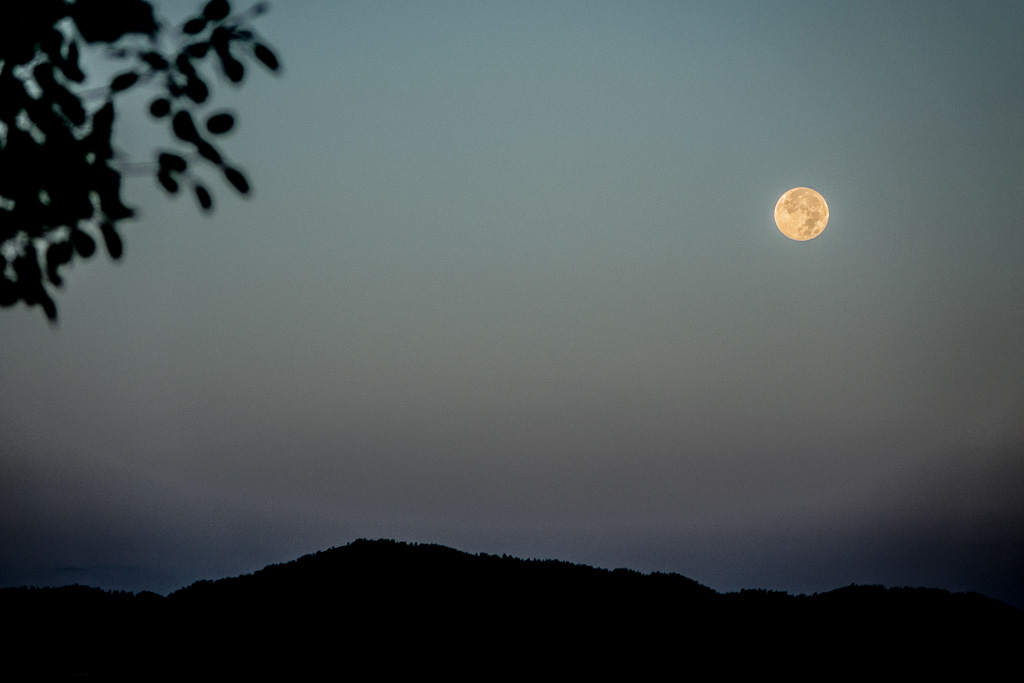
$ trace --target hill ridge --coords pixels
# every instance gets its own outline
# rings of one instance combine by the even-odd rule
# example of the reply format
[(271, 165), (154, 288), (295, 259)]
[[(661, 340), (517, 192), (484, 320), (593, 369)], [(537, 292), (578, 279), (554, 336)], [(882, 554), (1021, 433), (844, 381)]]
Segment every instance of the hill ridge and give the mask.
[[(838, 661), (866, 673), (879, 665), (914, 672), (986, 671), (1013, 664), (1024, 633), (1024, 612), (986, 596), (927, 588), (852, 585), (807, 596), (758, 588), (723, 594), (679, 574), (600, 568), (560, 561), (469, 553), (440, 545), (362, 539), (237, 576), (195, 582), (164, 597), (151, 593), (106, 592), (85, 587), (0, 589), (0, 613), (18, 627), (8, 642), (8, 672), (38, 674), (40, 665), (49, 678), (114, 672), (112, 678), (179, 678), (200, 668), (218, 676), (315, 674), (345, 653), (385, 664), (389, 673), (421, 674), (424, 663), (443, 657), (528, 675), (549, 666), (567, 673), (656, 673), (659, 667), (679, 667), (679, 656), (753, 674), (768, 662), (817, 673)], [(58, 628), (54, 625), (85, 623), (87, 629)]]

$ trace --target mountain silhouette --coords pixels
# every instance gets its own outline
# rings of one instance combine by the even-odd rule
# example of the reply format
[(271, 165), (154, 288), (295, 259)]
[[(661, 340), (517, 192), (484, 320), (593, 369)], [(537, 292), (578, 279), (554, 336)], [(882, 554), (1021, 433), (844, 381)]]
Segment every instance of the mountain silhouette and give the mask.
[(975, 677), (1017, 666), (1016, 654), (1024, 636), (1024, 612), (984, 596), (929, 589), (853, 585), (808, 597), (761, 589), (722, 594), (680, 575), (604, 569), (558, 561), (469, 554), (438, 545), (361, 540), (242, 576), (194, 583), (165, 597), (147, 591), (138, 594), (81, 587), (0, 589), (0, 612), (6, 619), (2, 680), (92, 678), (101, 680), (270, 679), (290, 677), (361, 678), (439, 675), (447, 679), (566, 675), (718, 677), (775, 673), (821, 678), (856, 673), (902, 675), (968, 673)]

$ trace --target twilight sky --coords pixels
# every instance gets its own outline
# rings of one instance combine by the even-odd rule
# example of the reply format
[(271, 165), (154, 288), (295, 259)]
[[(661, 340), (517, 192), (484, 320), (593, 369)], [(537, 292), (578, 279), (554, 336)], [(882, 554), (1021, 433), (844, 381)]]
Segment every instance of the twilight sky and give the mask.
[[(253, 67), (240, 91), (215, 78), (213, 108), (235, 108), (240, 124), (223, 146), (255, 186), (251, 200), (240, 199), (211, 173), (217, 211), (204, 217), (189, 195), (169, 199), (149, 176), (128, 179), (126, 197), (141, 216), (124, 226), (126, 258), (75, 265), (58, 297), (59, 325), (23, 305), (0, 315), (0, 585), (79, 583), (164, 593), (197, 580), (237, 574), (364, 537), (440, 543), (465, 550), (681, 573), (721, 591), (751, 586), (809, 593), (857, 582), (976, 590), (1024, 607), (1024, 22), (1020, 2), (279, 2), (254, 23), (285, 64), (279, 79)], [(813, 186), (830, 202), (831, 222), (818, 239), (790, 242), (773, 225), (777, 197), (793, 186)], [(142, 114), (149, 96), (124, 100), (114, 139), (127, 159), (146, 159), (167, 134)], [(162, 3), (164, 16), (178, 21), (193, 3)]]

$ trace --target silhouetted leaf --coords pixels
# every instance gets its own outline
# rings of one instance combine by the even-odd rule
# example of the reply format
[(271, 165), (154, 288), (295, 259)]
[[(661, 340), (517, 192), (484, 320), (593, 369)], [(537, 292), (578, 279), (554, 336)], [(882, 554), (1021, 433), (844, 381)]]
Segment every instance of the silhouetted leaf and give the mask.
[(257, 43), (254, 47), (254, 53), (257, 59), (259, 60), (272, 71), (277, 71), (279, 67), (279, 61), (273, 52), (265, 45)]
[(52, 299), (46, 292), (41, 283), (38, 285), (38, 302), (42, 307), (48, 319), (52, 322), (56, 320), (57, 316), (56, 306)]
[(59, 56), (64, 40), (63, 34), (55, 28), (51, 28), (39, 37), (39, 45), (42, 51), (48, 55), (53, 59)]
[(196, 17), (186, 22), (183, 29), (186, 34), (194, 35), (203, 31), (208, 23), (206, 18), (201, 17)]
[(114, 118), (113, 102), (109, 101), (94, 114), (92, 122), (92, 134), (100, 136), (109, 139)]
[(11, 281), (0, 270), (0, 306), (5, 307), (9, 307), (13, 305), (19, 300), (18, 289), (15, 283)]
[(187, 167), (187, 163), (185, 159), (178, 155), (167, 153), (161, 153), (158, 158), (158, 163), (162, 170), (165, 170), (173, 172), (184, 172)]
[(33, 77), (39, 86), (45, 90), (55, 87), (56, 83), (52, 74), (54, 65), (46, 61), (35, 66), (33, 70)]
[(218, 26), (211, 34), (209, 42), (212, 47), (216, 50), (219, 51), (227, 47), (231, 40), (233, 35), (232, 31), (228, 28), (224, 26)]
[(161, 185), (171, 194), (176, 194), (179, 188), (177, 181), (166, 171), (161, 171), (157, 173), (157, 178)]
[(48, 248), (46, 252), (46, 263), (48, 279), (57, 286), (61, 286), (63, 282), (58, 272), (58, 268), (69, 261), (73, 254), (72, 246), (69, 240), (52, 244)]
[(120, 198), (119, 193), (101, 195), (101, 203), (103, 211), (107, 218), (114, 220), (120, 220), (133, 217), (135, 214), (134, 210), (124, 205)]
[(194, 142), (200, 139), (192, 119), (191, 115), (186, 111), (179, 111), (174, 116), (172, 122), (173, 133), (180, 139), (187, 142)]
[(80, 126), (84, 124), (86, 120), (86, 114), (79, 98), (66, 90), (62, 89), (62, 93), (56, 98), (63, 114), (76, 126)]
[(101, 200), (104, 214), (111, 220), (120, 220), (130, 218), (135, 215), (135, 211), (122, 203), (119, 196), (106, 197)]
[(92, 201), (90, 189), (86, 187), (75, 186), (73, 179), (69, 179), (65, 187), (67, 193), (57, 198), (57, 205), (61, 206), (66, 206), (71, 216), (64, 223), (70, 225), (76, 223), (80, 220), (85, 220), (91, 217), (94, 212), (94, 206)]
[(139, 75), (134, 72), (125, 72), (115, 77), (111, 82), (110, 89), (114, 92), (122, 91), (132, 86), (138, 81)]
[(113, 225), (107, 222), (102, 222), (100, 226), (108, 253), (114, 260), (120, 259), (123, 253), (123, 244), (121, 239)]
[(47, 268), (47, 279), (53, 284), (58, 287), (63, 286), (63, 279), (57, 271), (57, 266), (48, 263)]
[(81, 70), (79, 66), (79, 50), (76, 42), (72, 41), (69, 44), (67, 57), (61, 62), (59, 66), (66, 77), (71, 81), (80, 83), (85, 80), (85, 75)]
[(42, 275), (38, 261), (37, 253), (33, 245), (29, 244), (21, 255), (13, 261), (12, 265), (18, 278), (18, 283), (36, 283), (40, 280)]
[(110, 146), (111, 130), (114, 117), (114, 111), (112, 102), (108, 101), (105, 105), (98, 110), (93, 116), (92, 121), (92, 131), (89, 136), (92, 149), (100, 159), (109, 159), (112, 155), (112, 151)]
[(214, 43), (215, 49), (220, 60), (222, 69), (228, 79), (234, 83), (238, 83), (242, 81), (244, 77), (244, 65), (231, 55), (227, 47), (226, 43)]
[(153, 36), (157, 30), (151, 6), (142, 0), (76, 0), (75, 4), (71, 6), (70, 13), (82, 36), (89, 42), (114, 42), (127, 33), (141, 33)]
[(209, 132), (213, 134), (223, 134), (231, 130), (234, 124), (234, 117), (230, 114), (224, 113), (214, 115), (207, 119), (206, 123), (206, 127)]
[(193, 74), (188, 80), (184, 90), (191, 100), (197, 103), (202, 103), (208, 98), (209, 92), (208, 88), (203, 80)]
[(159, 98), (150, 103), (150, 114), (156, 118), (162, 118), (169, 114), (171, 106), (169, 101), (165, 98)]
[(230, 3), (226, 0), (212, 0), (204, 7), (203, 14), (208, 20), (218, 21), (227, 17), (230, 12)]
[(95, 242), (91, 236), (80, 230), (76, 229), (72, 231), (72, 241), (75, 249), (81, 257), (88, 258), (95, 252)]
[(224, 170), (226, 179), (242, 194), (247, 194), (249, 191), (249, 185), (244, 175), (238, 170), (227, 166)]
[(198, 152), (204, 157), (215, 164), (221, 164), (223, 160), (219, 152), (209, 143), (204, 140), (200, 140), (196, 144)]
[(156, 70), (164, 70), (168, 68), (168, 64), (165, 58), (160, 53), (151, 51), (143, 54), (141, 58), (147, 65)]
[(63, 241), (51, 244), (47, 250), (46, 258), (48, 265), (61, 265), (69, 262), (73, 255), (73, 248), (70, 240)]
[(95, 174), (94, 189), (98, 193), (103, 213), (111, 220), (118, 220), (134, 216), (134, 211), (127, 207), (121, 202), (120, 193), (121, 175), (108, 166), (102, 166), (100, 172)]
[(204, 58), (207, 53), (210, 46), (208, 42), (202, 42), (198, 43), (193, 43), (187, 46), (185, 51), (189, 57)]
[(212, 209), (212, 197), (205, 187), (197, 183), (194, 186), (194, 190), (196, 197), (199, 202), (202, 209), (208, 211)]
[(175, 63), (178, 69), (183, 75), (188, 76), (195, 74), (195, 70), (191, 62), (190, 56), (187, 52), (183, 52), (176, 58)]
[(226, 74), (231, 81), (235, 83), (241, 82), (244, 78), (244, 65), (239, 61), (233, 58), (228, 58), (223, 61), (223, 66)]

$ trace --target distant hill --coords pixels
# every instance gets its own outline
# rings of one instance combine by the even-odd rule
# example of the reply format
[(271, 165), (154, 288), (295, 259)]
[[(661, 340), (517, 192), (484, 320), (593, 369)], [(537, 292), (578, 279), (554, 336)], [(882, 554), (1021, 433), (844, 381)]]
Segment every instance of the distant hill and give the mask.
[(85, 587), (1, 589), (0, 610), (6, 629), (0, 680), (92, 677), (102, 680), (221, 679), (309, 676), (376, 678), (436, 672), (446, 678), (491, 678), (503, 674), (533, 678), (554, 675), (726, 676), (780, 671), (823, 679), (847, 672), (899, 674), (1001, 672), (1006, 665), (1018, 670), (1020, 642), (1024, 642), (1024, 612), (983, 596), (932, 589), (853, 586), (805, 597), (758, 589), (722, 594), (680, 575), (602, 569), (556, 561), (469, 554), (441, 546), (361, 540), (242, 576), (194, 583), (165, 597), (150, 593), (109, 592)]

